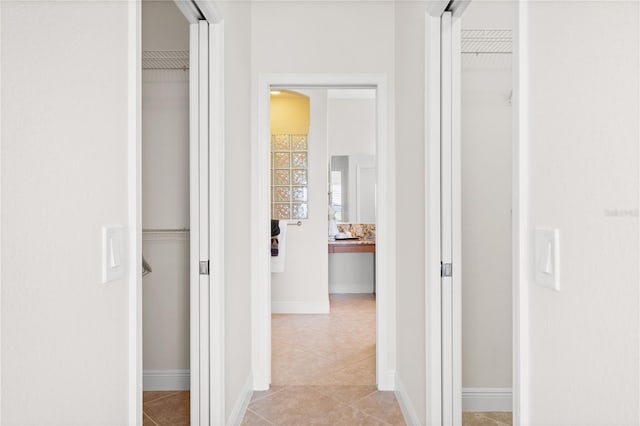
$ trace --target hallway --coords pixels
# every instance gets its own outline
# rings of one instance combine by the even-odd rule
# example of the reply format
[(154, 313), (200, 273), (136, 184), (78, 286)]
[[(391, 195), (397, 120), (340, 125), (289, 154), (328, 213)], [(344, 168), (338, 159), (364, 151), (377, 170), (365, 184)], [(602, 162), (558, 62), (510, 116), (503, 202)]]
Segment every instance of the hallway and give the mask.
[(255, 392), (243, 422), (246, 426), (265, 425), (321, 424), (332, 425), (405, 425), (404, 420), (394, 393), (377, 391), (375, 384), (375, 296), (370, 294), (330, 295), (331, 315), (272, 315), (272, 386), (269, 391)]
[[(406, 425), (394, 392), (376, 391), (375, 379), (376, 337), (375, 295), (369, 294), (336, 294), (330, 296), (331, 311), (330, 315), (310, 315), (272, 314), (272, 385), (270, 390), (254, 393), (242, 423), (246, 426), (314, 425), (374, 426)], [(188, 392), (144, 392), (144, 426), (189, 425), (189, 407)], [(512, 424), (511, 413), (463, 413), (463, 426), (508, 426)]]

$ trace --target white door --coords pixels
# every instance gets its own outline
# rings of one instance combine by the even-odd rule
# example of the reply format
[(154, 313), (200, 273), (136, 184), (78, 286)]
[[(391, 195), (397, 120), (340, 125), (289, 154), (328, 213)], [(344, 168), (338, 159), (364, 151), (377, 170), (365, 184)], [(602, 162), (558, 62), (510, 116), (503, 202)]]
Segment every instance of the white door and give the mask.
[(209, 159), (208, 155), (209, 145), (209, 109), (208, 94), (209, 58), (208, 52), (209, 36), (209, 25), (205, 20), (190, 25), (190, 254), (190, 283), (190, 309), (191, 334), (190, 338), (191, 416), (191, 423), (195, 425), (209, 424), (209, 280), (208, 270), (209, 252)]
[(211, 24), (208, 20), (201, 20), (190, 25), (190, 196), (191, 304), (191, 352), (190, 363), (191, 385), (191, 425), (225, 424), (224, 351), (224, 182), (224, 118), (223, 45), (224, 27), (222, 23)]
[(441, 117), (440, 178), (441, 200), (440, 208), (441, 226), (441, 292), (442, 356), (442, 425), (460, 425), (462, 421), (461, 386), (461, 243), (461, 83), (460, 42), (461, 35), (460, 18), (454, 17), (452, 12), (448, 11), (441, 15)]

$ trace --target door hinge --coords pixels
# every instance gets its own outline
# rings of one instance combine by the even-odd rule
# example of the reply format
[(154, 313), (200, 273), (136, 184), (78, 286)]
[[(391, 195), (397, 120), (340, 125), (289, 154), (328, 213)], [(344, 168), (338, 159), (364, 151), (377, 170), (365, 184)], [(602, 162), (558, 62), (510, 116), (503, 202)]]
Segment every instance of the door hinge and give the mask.
[(199, 274), (202, 275), (209, 275), (209, 262), (208, 260), (206, 261), (200, 261), (199, 264)]
[(452, 277), (452, 264), (450, 263), (442, 263), (441, 261), (441, 277)]

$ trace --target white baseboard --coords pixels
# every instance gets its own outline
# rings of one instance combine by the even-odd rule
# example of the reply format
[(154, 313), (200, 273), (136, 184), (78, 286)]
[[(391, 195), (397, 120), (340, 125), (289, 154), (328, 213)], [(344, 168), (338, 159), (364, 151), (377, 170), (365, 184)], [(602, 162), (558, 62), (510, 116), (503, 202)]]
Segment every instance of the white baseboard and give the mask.
[(272, 301), (271, 311), (272, 313), (287, 314), (327, 314), (330, 312), (329, 299), (325, 301), (319, 302), (282, 302)]
[(147, 369), (143, 371), (143, 390), (148, 391), (181, 391), (190, 389), (190, 369)]
[(405, 421), (408, 426), (418, 425), (422, 424), (421, 423), (418, 416), (417, 416), (415, 408), (412, 404), (400, 379), (396, 375), (395, 382), (396, 387), (395, 394), (397, 399), (404, 417)]
[(353, 294), (355, 293), (360, 294), (373, 293), (373, 283), (329, 283), (329, 294)]
[(512, 388), (462, 388), (462, 407), (463, 411), (512, 411)]
[(236, 426), (241, 424), (247, 410), (249, 404), (251, 400), (253, 392), (253, 378), (250, 373), (241, 391), (239, 396), (236, 401), (230, 414), (227, 421), (227, 425), (232, 425)]
[(388, 370), (390, 371), (382, 372), (377, 378), (378, 390), (385, 391), (396, 391), (396, 375), (394, 370)]

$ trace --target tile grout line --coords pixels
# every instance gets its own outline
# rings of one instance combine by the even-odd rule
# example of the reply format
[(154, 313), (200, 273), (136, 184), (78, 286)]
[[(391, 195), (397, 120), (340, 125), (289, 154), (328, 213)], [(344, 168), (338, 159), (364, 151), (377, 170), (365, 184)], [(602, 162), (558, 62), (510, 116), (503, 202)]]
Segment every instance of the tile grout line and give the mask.
[[(274, 390), (274, 391), (264, 395), (257, 398), (253, 399), (250, 400), (249, 406), (253, 403), (257, 401), (259, 401), (263, 399), (271, 396), (280, 392), (285, 389), (277, 389), (279, 390)], [(284, 386), (282, 385), (276, 385), (279, 386)]]
[(143, 417), (145, 417), (151, 421), (155, 426), (159, 426), (147, 413), (143, 411)]
[[(246, 410), (249, 411), (256, 416), (265, 421), (270, 425), (273, 426), (277, 425), (254, 411), (250, 409)], [(245, 415), (246, 417), (246, 414)]]

